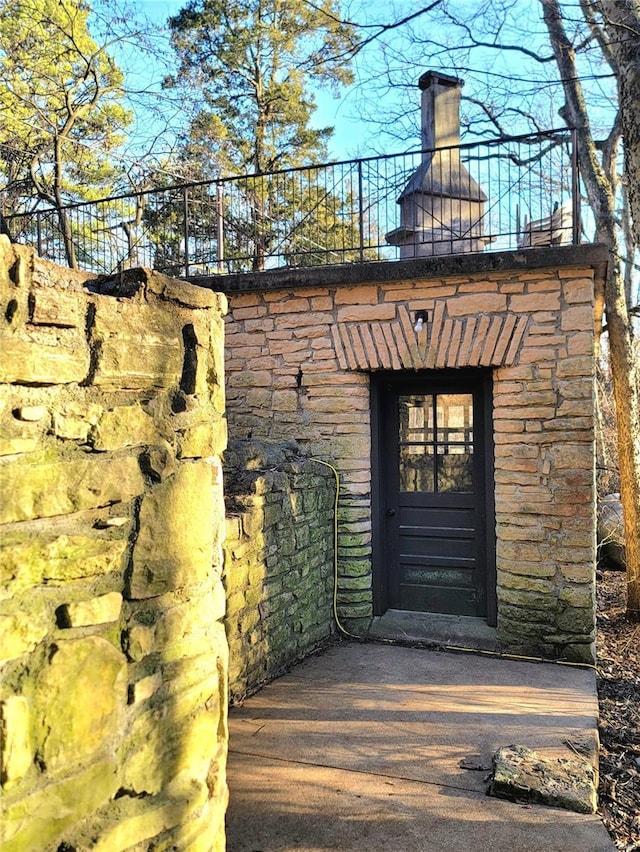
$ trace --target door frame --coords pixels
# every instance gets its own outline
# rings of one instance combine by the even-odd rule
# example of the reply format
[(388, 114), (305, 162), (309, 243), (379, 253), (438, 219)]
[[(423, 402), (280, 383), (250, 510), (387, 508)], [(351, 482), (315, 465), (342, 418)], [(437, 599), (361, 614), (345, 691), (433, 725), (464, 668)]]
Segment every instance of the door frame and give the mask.
[(426, 383), (440, 385), (444, 391), (454, 392), (461, 382), (471, 382), (481, 390), (482, 396), (484, 427), (484, 494), (477, 495), (479, 500), (484, 499), (484, 525), (487, 595), (487, 623), (494, 627), (497, 622), (496, 575), (496, 543), (494, 473), (493, 411), (492, 398), (493, 381), (491, 369), (469, 368), (456, 370), (439, 370), (385, 371), (370, 373), (372, 503), (371, 508), (372, 530), (372, 583), (374, 616), (384, 615), (388, 608), (385, 519), (386, 499), (383, 477), (384, 467), (381, 456), (383, 448), (382, 432), (384, 421), (382, 402), (386, 393), (390, 391), (396, 393), (408, 385), (414, 384), (423, 378)]

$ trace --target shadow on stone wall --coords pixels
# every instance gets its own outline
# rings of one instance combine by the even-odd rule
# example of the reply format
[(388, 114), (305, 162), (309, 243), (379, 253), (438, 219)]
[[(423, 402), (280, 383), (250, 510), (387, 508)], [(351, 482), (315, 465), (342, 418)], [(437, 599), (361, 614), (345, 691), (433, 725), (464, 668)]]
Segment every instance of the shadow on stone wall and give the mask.
[(294, 442), (272, 444), (255, 441), (231, 441), (224, 456), (225, 496), (227, 514), (223, 580), (227, 599), (225, 623), (230, 655), (230, 693), (232, 702), (239, 700), (330, 639), (335, 630), (333, 613), (334, 563), (334, 513), (335, 487), (332, 473), (303, 454)]

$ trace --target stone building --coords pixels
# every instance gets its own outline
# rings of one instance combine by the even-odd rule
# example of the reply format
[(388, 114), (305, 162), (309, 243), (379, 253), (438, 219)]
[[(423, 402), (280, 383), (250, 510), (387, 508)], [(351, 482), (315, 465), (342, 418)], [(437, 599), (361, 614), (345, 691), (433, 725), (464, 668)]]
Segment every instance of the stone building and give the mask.
[(354, 634), (427, 639), (579, 661), (593, 661), (595, 628), (594, 353), (596, 325), (599, 321), (606, 255), (599, 246), (559, 246), (508, 252), (446, 256), (300, 270), (272, 270), (253, 275), (221, 276), (216, 283), (230, 301), (226, 327), (227, 416), (232, 439), (292, 440), (339, 471), (337, 615), (343, 627)]
[(399, 248), (399, 260), (218, 276), (212, 284), (229, 297), (225, 344), (228, 427), (232, 440), (292, 441), (336, 472), (340, 480), (337, 516), (336, 621), (348, 634), (420, 640), (582, 661), (594, 660), (595, 616), (594, 358), (607, 254), (598, 246), (563, 245), (567, 233), (575, 238), (579, 212), (573, 201), (570, 229), (554, 215), (526, 227), (516, 250), (483, 252), (496, 235), (485, 233), (485, 208), (496, 206), (463, 164), (459, 144), (460, 80), (428, 71), (420, 77), (422, 142), (421, 161), (398, 198), (400, 226), (386, 234), (386, 242)]

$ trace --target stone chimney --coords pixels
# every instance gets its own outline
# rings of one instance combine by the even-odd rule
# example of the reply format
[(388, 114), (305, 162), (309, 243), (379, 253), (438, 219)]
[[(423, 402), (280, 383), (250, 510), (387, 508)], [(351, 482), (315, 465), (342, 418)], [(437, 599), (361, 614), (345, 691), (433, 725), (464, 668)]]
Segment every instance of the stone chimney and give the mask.
[(429, 71), (420, 77), (418, 85), (422, 92), (421, 117), (421, 132), (423, 152), (422, 163), (410, 178), (398, 200), (401, 212), (400, 227), (387, 234), (386, 239), (389, 244), (399, 246), (401, 259), (405, 258), (481, 251), (489, 240), (483, 236), (484, 203), (488, 199), (461, 161), (459, 148), (460, 140), (459, 108), (463, 81), (451, 76)]
[(424, 151), (460, 145), (459, 110), (463, 81), (451, 76), (428, 71), (419, 78), (418, 85), (422, 92), (421, 101), (421, 125), (422, 147)]

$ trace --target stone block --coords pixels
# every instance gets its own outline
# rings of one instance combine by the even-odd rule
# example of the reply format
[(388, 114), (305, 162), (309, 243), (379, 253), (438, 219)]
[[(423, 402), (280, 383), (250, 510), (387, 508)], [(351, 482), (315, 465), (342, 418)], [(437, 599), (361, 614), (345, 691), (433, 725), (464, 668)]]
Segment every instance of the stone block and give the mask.
[(145, 412), (139, 404), (127, 406), (121, 406), (105, 411), (91, 431), (90, 442), (96, 451), (113, 451), (129, 447), (159, 443), (161, 439), (153, 419), (150, 415)]
[(260, 387), (267, 388), (271, 386), (272, 382), (272, 372), (265, 370), (247, 370), (240, 372), (231, 374), (228, 378), (229, 387), (246, 388)]
[(507, 302), (507, 298), (504, 294), (483, 292), (461, 296), (451, 299), (447, 302), (447, 312), (449, 317), (476, 316), (483, 314), (497, 314), (502, 313), (506, 310)]
[(248, 408), (269, 409), (271, 408), (272, 391), (268, 389), (257, 389), (253, 388), (248, 391), (245, 398), (245, 403)]
[(521, 575), (530, 578), (544, 578), (549, 579), (555, 577), (557, 570), (556, 565), (545, 560), (536, 563), (528, 562), (519, 562), (498, 557), (497, 562), (497, 566), (500, 571), (505, 574)]
[(17, 531), (3, 532), (0, 550), (0, 596), (10, 594), (14, 596), (20, 592), (43, 583), (50, 585), (60, 585), (66, 582), (120, 571), (123, 567), (123, 559), (127, 545), (126, 540), (102, 538), (97, 535), (64, 535), (54, 536), (29, 530), (24, 532)]
[[(356, 287), (337, 287), (334, 297), (335, 305), (376, 305), (378, 302), (378, 288), (374, 285), (364, 285)], [(415, 292), (411, 295), (415, 298)]]
[(595, 339), (593, 334), (588, 332), (579, 333), (575, 332), (568, 338), (567, 345), (567, 352), (568, 356), (594, 355), (595, 347)]
[(53, 625), (48, 623), (44, 618), (26, 618), (23, 614), (0, 614), (0, 664), (13, 660), (33, 651), (46, 636)]
[(28, 702), (23, 696), (12, 695), (5, 698), (0, 704), (0, 781), (3, 787), (8, 789), (25, 776), (32, 765), (34, 754), (30, 730), (30, 716)]
[(53, 646), (51, 656), (36, 677), (33, 715), (35, 722), (38, 751), (48, 771), (60, 771), (70, 766), (78, 766), (111, 748), (123, 724), (123, 714), (127, 696), (127, 666), (125, 657), (104, 639), (94, 636), (67, 641), (62, 641)]
[(395, 320), (397, 312), (396, 305), (392, 303), (386, 303), (369, 305), (365, 305), (356, 301), (356, 304), (339, 308), (337, 314), (337, 323), (347, 323), (351, 322), (356, 323)]
[(295, 412), (298, 408), (298, 393), (294, 390), (274, 390), (272, 397), (271, 408), (276, 412)]
[(595, 593), (594, 582), (588, 585), (580, 586), (565, 586), (560, 592), (560, 600), (564, 601), (572, 606), (585, 608), (591, 610), (595, 607)]
[[(174, 797), (158, 796), (154, 798), (118, 800), (116, 815), (101, 833), (96, 843), (91, 847), (93, 852), (112, 852), (144, 846), (158, 851), (163, 847), (152, 841), (169, 830), (182, 824), (189, 825), (207, 801), (207, 786), (203, 783), (193, 783), (183, 797)], [(187, 852), (187, 846), (169, 847)], [(211, 843), (206, 847), (207, 851), (213, 848), (213, 838), (209, 837)]]
[(588, 278), (580, 280), (567, 280), (564, 284), (564, 297), (566, 304), (571, 305), (585, 303), (592, 307), (594, 298), (594, 284), (592, 279)]
[(582, 608), (569, 606), (559, 613), (556, 621), (558, 629), (564, 632), (576, 634), (588, 635), (592, 633), (595, 627), (595, 612), (593, 607), (587, 608)]
[(275, 300), (270, 304), (269, 311), (271, 315), (290, 313), (308, 313), (310, 308), (309, 301), (307, 298), (295, 297), (289, 294), (285, 298)]
[(62, 626), (69, 628), (103, 624), (118, 621), (122, 606), (122, 595), (116, 592), (112, 592), (89, 600), (70, 603), (62, 605), (59, 609), (59, 619)]
[(211, 420), (205, 423), (200, 423), (186, 429), (180, 439), (178, 457), (183, 459), (192, 458), (205, 458), (221, 454), (227, 446), (227, 420), (221, 418), (215, 421)]
[[(196, 781), (205, 781), (211, 761), (218, 751), (219, 718), (217, 713), (210, 713), (204, 707), (193, 716), (189, 716), (173, 701), (143, 714), (134, 721), (126, 745), (126, 758), (123, 765), (122, 786), (137, 793), (157, 794), (169, 783), (183, 772)], [(216, 677), (212, 677), (206, 688), (200, 687), (199, 691), (203, 705), (207, 692), (216, 691)]]
[(97, 422), (103, 410), (101, 406), (97, 404), (76, 402), (67, 402), (59, 406), (54, 407), (52, 414), (52, 422), (54, 434), (60, 438), (79, 441), (86, 441), (91, 429)]
[(46, 406), (42, 405), (24, 405), (26, 406), (21, 406), (15, 410), (15, 417), (19, 420), (27, 422), (36, 422), (44, 419), (48, 414), (48, 410)]
[(583, 565), (567, 565), (561, 566), (561, 574), (564, 579), (571, 583), (584, 584), (594, 582), (595, 572), (595, 564), (594, 560), (590, 560), (589, 562)]
[(133, 624), (127, 631), (125, 639), (125, 647), (128, 658), (135, 662), (139, 661), (154, 651), (156, 647), (155, 636), (155, 626), (144, 624)]
[(32, 453), (37, 450), (39, 443), (39, 435), (33, 435), (25, 434), (23, 430), (7, 430), (3, 423), (0, 427), (0, 456), (4, 456), (22, 454)]
[(524, 561), (528, 561), (537, 564), (541, 563), (542, 555), (542, 548), (541, 544), (535, 543), (528, 539), (521, 541), (509, 541), (499, 540), (497, 544), (497, 555), (503, 561), (508, 562), (509, 560)]
[(139, 524), (140, 531), (134, 546), (132, 571), (129, 592), (130, 598), (137, 599), (156, 596), (171, 590), (205, 581), (210, 575), (213, 558), (213, 542), (212, 531), (217, 520), (222, 524), (222, 508), (214, 504), (214, 498), (211, 466), (205, 462), (194, 462), (181, 465), (173, 476), (144, 496), (140, 509)]
[(590, 303), (585, 305), (578, 305), (564, 308), (561, 318), (561, 329), (564, 331), (583, 331), (587, 330), (591, 331), (593, 328), (593, 307)]
[(592, 764), (588, 761), (571, 756), (555, 758), (545, 757), (523, 746), (512, 745), (498, 749), (493, 758), (493, 775), (489, 793), (497, 797), (520, 801), (528, 801), (587, 814), (595, 813), (597, 806), (597, 774)]
[(130, 703), (137, 704), (146, 700), (156, 693), (163, 683), (162, 673), (156, 672), (131, 684), (129, 691)]
[(81, 292), (65, 291), (60, 288), (34, 288), (31, 293), (30, 308), (30, 322), (35, 325), (40, 325), (61, 327), (80, 328), (84, 330), (87, 300), (85, 295)]
[[(184, 356), (184, 346), (182, 334), (184, 316), (177, 308), (172, 311), (156, 303), (146, 305), (137, 301), (128, 303), (103, 298), (98, 301), (94, 325), (91, 331), (91, 342), (98, 356), (92, 383), (100, 388), (127, 389), (164, 388), (178, 385), (182, 376)], [(144, 336), (139, 335), (142, 327), (145, 331)]]
[(536, 635), (540, 636), (544, 633), (548, 632), (550, 626), (554, 626), (556, 621), (556, 613), (552, 610), (543, 611), (543, 610), (528, 609), (502, 604), (500, 608), (499, 617), (501, 621), (506, 621), (516, 626), (516, 632), (520, 625), (527, 624), (535, 624)]
[(596, 662), (596, 643), (592, 641), (590, 642), (579, 643), (573, 642), (565, 645), (563, 649), (563, 655), (566, 660), (581, 664), (594, 665)]
[(36, 342), (3, 335), (0, 344), (2, 355), (0, 362), (0, 382), (18, 384), (60, 385), (81, 382), (88, 375), (90, 363), (90, 354), (83, 334), (78, 334), (73, 340), (69, 340), (67, 345)]
[[(65, 830), (94, 813), (114, 796), (118, 788), (115, 759), (108, 757), (99, 760), (61, 780), (47, 784), (29, 795), (15, 800), (8, 800), (3, 803), (3, 832), (0, 838), (1, 852), (25, 852), (29, 850), (42, 850), (60, 839)], [(71, 759), (70, 764), (73, 769), (78, 765)]]
[(497, 582), (499, 587), (503, 589), (510, 589), (552, 595), (555, 587), (553, 583), (547, 579), (528, 576), (523, 574), (508, 573), (498, 569), (497, 576)]
[(588, 354), (583, 356), (574, 356), (563, 359), (557, 364), (557, 375), (558, 379), (576, 377), (590, 377), (594, 375), (595, 365), (595, 361), (593, 357)]
[(147, 282), (146, 287), (147, 292), (157, 294), (165, 300), (190, 308), (201, 309), (212, 309), (220, 315), (226, 314), (228, 309), (227, 299), (225, 295), (206, 288), (195, 285), (183, 280), (167, 276), (154, 270), (145, 270)]
[[(531, 653), (542, 654), (541, 639), (551, 627), (543, 621), (530, 620), (516, 616), (515, 620), (509, 617), (500, 617), (497, 632), (497, 638), (505, 648), (518, 649), (528, 648)], [(513, 653), (519, 653), (515, 649)]]
[(557, 600), (555, 595), (549, 594), (534, 593), (526, 590), (522, 590), (506, 589), (499, 586), (497, 590), (498, 601), (526, 609), (545, 610), (555, 610), (557, 607)]
[(542, 311), (551, 312), (555, 312), (560, 310), (560, 297), (559, 288), (554, 292), (538, 293), (518, 295), (514, 294), (509, 297), (509, 310), (513, 312), (522, 313), (534, 313)]
[(358, 577), (367, 575), (370, 575), (371, 569), (371, 559), (350, 559), (346, 558), (340, 560), (339, 567), (339, 572), (340, 576), (351, 577)]
[(192, 657), (210, 652), (215, 645), (214, 641), (216, 625), (212, 615), (215, 605), (212, 588), (208, 588), (199, 595), (193, 594), (187, 602), (163, 601), (162, 616), (155, 624), (155, 646), (166, 662), (178, 660), (183, 657)]
[(356, 604), (342, 604), (339, 609), (339, 614), (341, 618), (348, 619), (371, 618), (373, 614), (372, 605), (369, 603), (360, 603)]
[(98, 365), (92, 382), (95, 386), (106, 389), (128, 389), (169, 388), (178, 385), (182, 374), (183, 358), (181, 339), (177, 338), (172, 340), (153, 342), (149, 340), (142, 341), (138, 338), (123, 340), (122, 338), (110, 339), (102, 343)]
[(144, 491), (144, 483), (137, 459), (130, 457), (99, 459), (89, 456), (68, 460), (28, 464), (28, 475), (24, 464), (18, 461), (3, 465), (0, 471), (0, 492), (6, 496), (0, 508), (0, 524), (66, 514), (130, 500)]

